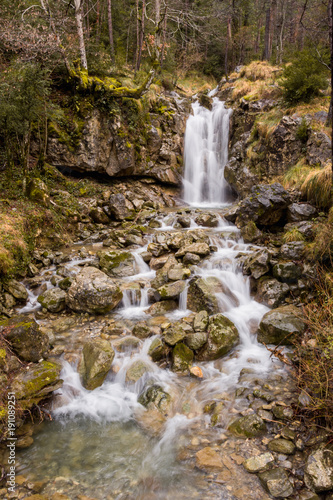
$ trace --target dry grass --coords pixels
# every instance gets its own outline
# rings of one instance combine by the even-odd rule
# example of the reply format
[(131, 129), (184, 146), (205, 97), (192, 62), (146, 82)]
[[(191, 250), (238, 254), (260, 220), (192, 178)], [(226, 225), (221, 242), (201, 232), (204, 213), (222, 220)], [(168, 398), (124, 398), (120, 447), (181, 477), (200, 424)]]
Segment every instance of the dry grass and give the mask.
[(305, 158), (301, 158), (296, 165), (292, 166), (288, 170), (285, 174), (282, 181), (283, 186), (287, 189), (295, 188), (300, 189), (308, 175), (313, 171), (313, 168), (308, 165)]
[(332, 204), (332, 167), (331, 163), (327, 163), (325, 167), (321, 168), (317, 168), (313, 169), (309, 172), (301, 186), (301, 191), (304, 197), (305, 196), (307, 200), (312, 202), (318, 207), (324, 209), (328, 209)]
[(263, 80), (267, 81), (270, 80), (274, 82), (276, 77), (282, 70), (277, 66), (271, 66), (268, 62), (264, 61), (253, 61), (248, 65), (243, 67), (240, 72), (240, 77), (244, 77), (249, 80), (254, 81), (259, 80)]
[(292, 228), (284, 233), (282, 237), (283, 243), (286, 243), (298, 241), (305, 241), (305, 238), (303, 234), (296, 228)]
[(9, 213), (9, 209), (3, 208), (0, 211), (0, 275), (6, 275), (12, 272), (12, 271), (15, 266), (16, 261), (21, 262), (27, 259), (28, 253), (28, 245), (24, 238), (24, 218), (18, 214), (13, 215)]
[(295, 366), (298, 385), (302, 398), (302, 413), (314, 420), (316, 422), (333, 430), (333, 278), (332, 274), (318, 270), (317, 277), (317, 295), (315, 300), (307, 305), (304, 310), (308, 328), (304, 338), (295, 344)]

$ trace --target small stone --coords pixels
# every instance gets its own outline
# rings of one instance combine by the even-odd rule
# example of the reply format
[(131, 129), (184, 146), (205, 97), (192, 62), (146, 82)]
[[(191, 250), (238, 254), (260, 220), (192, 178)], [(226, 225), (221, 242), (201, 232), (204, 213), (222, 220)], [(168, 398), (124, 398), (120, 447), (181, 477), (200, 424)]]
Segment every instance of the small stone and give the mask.
[(267, 453), (252, 457), (244, 461), (243, 465), (246, 470), (251, 473), (255, 473), (265, 471), (271, 467), (274, 463), (274, 457), (271, 453), (267, 452)]
[(200, 469), (206, 470), (210, 470), (223, 469), (224, 467), (220, 456), (214, 449), (210, 447), (206, 447), (196, 453), (196, 466)]
[(284, 469), (280, 468), (276, 468), (271, 470), (259, 473), (259, 478), (263, 486), (269, 494), (270, 494), (275, 498), (285, 498), (290, 497), (293, 493), (293, 487), (289, 480), (288, 476)]
[(274, 439), (268, 443), (268, 449), (275, 452), (280, 453), (287, 455), (293, 454), (295, 451), (295, 446), (291, 441), (284, 439)]
[(192, 366), (190, 369), (190, 374), (197, 378), (203, 379), (203, 373), (201, 368), (197, 366)]

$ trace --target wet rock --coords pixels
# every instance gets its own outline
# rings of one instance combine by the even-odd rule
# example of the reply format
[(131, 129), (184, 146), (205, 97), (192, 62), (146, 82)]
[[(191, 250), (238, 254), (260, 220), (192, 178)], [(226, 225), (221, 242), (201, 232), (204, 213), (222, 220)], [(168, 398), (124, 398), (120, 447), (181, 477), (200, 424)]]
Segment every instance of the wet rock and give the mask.
[(59, 377), (62, 366), (59, 363), (43, 361), (35, 365), (29, 365), (29, 367), (23, 367), (19, 373), (15, 375), (11, 382), (10, 391), (15, 393), (15, 397), (19, 402), (21, 409), (28, 409), (34, 404), (38, 404), (38, 402), (46, 397), (52, 392), (61, 386), (62, 382)]
[[(319, 500), (319, 496), (315, 493), (309, 490), (303, 489), (297, 493), (296, 500)], [(324, 500), (331, 500), (331, 498), (329, 497)]]
[(141, 339), (144, 339), (154, 334), (150, 327), (144, 322), (137, 322), (133, 329), (133, 335)]
[(276, 264), (273, 268), (273, 276), (284, 283), (295, 283), (301, 275), (302, 271), (300, 267), (292, 262), (287, 262), (283, 263)]
[(74, 280), (70, 277), (66, 277), (58, 282), (58, 285), (61, 290), (65, 290), (67, 291), (70, 287), (73, 281)]
[(151, 368), (148, 364), (141, 360), (137, 360), (132, 363), (132, 364), (128, 369), (126, 373), (126, 382), (135, 383), (146, 373), (150, 372)]
[(157, 290), (156, 297), (157, 300), (161, 300), (172, 299), (178, 298), (179, 296), (184, 290), (186, 286), (186, 282), (184, 281), (176, 281), (174, 282), (165, 284)]
[(116, 194), (111, 194), (109, 201), (109, 208), (111, 213), (116, 220), (121, 221), (131, 218), (135, 212), (134, 213), (134, 208), (132, 204), (125, 198), (123, 194), (120, 193)]
[(208, 470), (219, 470), (224, 468), (224, 466), (220, 456), (212, 447), (206, 447), (196, 453), (196, 465), (199, 469)]
[(201, 379), (203, 378), (203, 374), (202, 369), (198, 366), (192, 366), (189, 370), (190, 374), (194, 377)]
[(115, 308), (122, 299), (122, 293), (118, 285), (100, 270), (93, 267), (87, 267), (77, 274), (67, 294), (67, 304), (70, 309), (79, 312), (87, 312), (93, 314), (104, 314)]
[(251, 195), (246, 198), (238, 205), (237, 214), (236, 225), (241, 227), (244, 223), (252, 221), (260, 226), (268, 226), (276, 224), (280, 221), (285, 214), (286, 209), (290, 204), (290, 195), (278, 182), (270, 185), (258, 185), (253, 187), (251, 191)]
[(302, 221), (309, 220), (315, 217), (317, 213), (317, 211), (315, 207), (307, 203), (293, 203), (288, 207), (287, 214), (287, 218), (288, 222), (298, 222)]
[(158, 257), (152, 258), (149, 263), (150, 268), (153, 270), (158, 270), (164, 267), (164, 266), (167, 262), (170, 256), (170, 254), (165, 254)]
[(168, 279), (172, 281), (185, 280), (190, 277), (191, 273), (189, 269), (185, 267), (181, 264), (176, 264), (171, 267), (168, 271)]
[(281, 468), (276, 468), (269, 471), (259, 473), (259, 477), (260, 481), (267, 492), (275, 498), (286, 498), (290, 497), (293, 493), (293, 487), (291, 483), (285, 470)]
[(17, 301), (25, 303), (26, 302), (28, 297), (28, 293), (24, 285), (16, 280), (12, 279), (3, 285), (5, 290), (13, 296)]
[(186, 335), (186, 330), (185, 330), (180, 322), (174, 322), (170, 327), (165, 330), (163, 338), (166, 343), (171, 346), (173, 346), (184, 339)]
[(251, 473), (256, 473), (265, 471), (270, 468), (274, 465), (274, 457), (271, 453), (267, 452), (267, 453), (252, 457), (244, 461), (243, 465), (246, 470)]
[(173, 349), (172, 354), (172, 370), (176, 372), (188, 372), (188, 371), (192, 364), (194, 356), (193, 351), (183, 343), (177, 343)]
[(130, 252), (126, 252), (109, 250), (98, 253), (99, 263), (101, 270), (110, 276), (118, 277), (122, 277), (131, 276), (135, 274), (135, 260), (133, 256)]
[(250, 438), (258, 436), (262, 434), (266, 431), (266, 424), (259, 416), (255, 414), (250, 414), (252, 415), (247, 415), (239, 418), (234, 421), (228, 426), (228, 430), (233, 434), (239, 437), (246, 438)]
[(178, 305), (176, 301), (172, 300), (163, 300), (151, 305), (147, 311), (147, 313), (153, 316), (156, 316), (163, 315), (176, 309), (177, 309)]
[(59, 288), (55, 288), (47, 290), (42, 294), (38, 296), (38, 301), (42, 306), (42, 307), (46, 309), (50, 312), (55, 313), (59, 312), (65, 309), (66, 303), (66, 297), (67, 295), (65, 291)]
[(306, 486), (313, 491), (318, 492), (328, 491), (333, 489), (333, 447), (329, 445), (321, 445), (320, 447), (310, 453), (307, 459), (304, 471), (304, 478)]
[(207, 341), (208, 336), (206, 332), (202, 332), (198, 331), (194, 333), (187, 334), (184, 341), (189, 348), (194, 351), (197, 351), (202, 348)]
[(294, 306), (283, 306), (267, 312), (263, 317), (259, 325), (258, 340), (260, 342), (268, 344), (285, 345), (290, 345), (295, 339), (303, 334), (306, 328), (305, 319), (300, 309)]
[(166, 413), (169, 407), (171, 400), (170, 394), (166, 393), (160, 385), (156, 384), (144, 389), (144, 391), (138, 396), (138, 402), (148, 409), (155, 408), (159, 411), (164, 414)]
[(140, 341), (138, 338), (129, 335), (123, 338), (113, 341), (113, 346), (117, 351), (122, 352), (129, 352), (135, 350), (137, 350), (140, 345)]
[(94, 222), (100, 224), (108, 224), (110, 221), (110, 219), (102, 208), (98, 207), (95, 207), (90, 210), (89, 215)]
[(195, 218), (195, 222), (200, 226), (209, 227), (216, 227), (218, 226), (219, 220), (216, 214), (212, 213), (202, 213)]
[(195, 315), (193, 323), (193, 327), (196, 332), (202, 332), (206, 330), (209, 322), (209, 316), (207, 312), (208, 311), (202, 310)]
[(163, 342), (160, 338), (159, 339), (158, 337), (154, 339), (150, 345), (148, 352), (148, 355), (151, 356), (152, 360), (155, 362), (159, 361), (167, 356), (169, 349)]
[(209, 277), (205, 279), (203, 278), (193, 278), (190, 282), (188, 290), (187, 303), (187, 307), (193, 311), (198, 312), (202, 310), (206, 310), (210, 314), (215, 314), (220, 310), (216, 293), (223, 293), (224, 288), (220, 281), (214, 277)]
[(192, 243), (181, 247), (175, 255), (177, 257), (183, 257), (186, 253), (190, 253), (198, 255), (202, 257), (204, 257), (210, 254), (210, 249), (208, 244), (206, 243)]
[(289, 291), (289, 288), (287, 284), (280, 282), (274, 278), (266, 277), (265, 276), (259, 279), (257, 287), (257, 293), (255, 299), (259, 302), (263, 303), (269, 307), (275, 308), (282, 304), (287, 295)]
[(47, 334), (41, 331), (36, 321), (21, 315), (0, 322), (0, 331), (5, 337), (19, 357), (25, 361), (30, 362), (36, 362), (47, 355), (49, 347), (49, 338)]
[(259, 241), (263, 234), (259, 229), (255, 223), (256, 222), (250, 221), (242, 225), (241, 224), (240, 231), (242, 236), (245, 243), (253, 243)]
[(179, 216), (177, 219), (178, 223), (184, 228), (189, 228), (191, 225), (191, 218), (188, 216)]
[(152, 288), (157, 289), (161, 287), (168, 282), (168, 275), (166, 269), (165, 271), (163, 267), (162, 268), (157, 270), (155, 278), (151, 280), (151, 284)]
[(292, 419), (294, 415), (294, 413), (291, 407), (285, 406), (275, 405), (272, 409), (273, 414), (276, 419), (285, 420)]
[(295, 451), (295, 445), (290, 441), (285, 439), (279, 438), (281, 439), (275, 439), (269, 442), (267, 446), (269, 450), (274, 452), (281, 453), (286, 455), (290, 455), (294, 453)]
[(208, 334), (207, 342), (203, 347), (198, 354), (197, 359), (204, 361), (208, 361), (218, 359), (226, 354), (239, 343), (239, 334), (234, 324), (226, 317), (222, 314), (218, 313), (218, 314), (211, 316), (209, 322), (207, 330)]
[(199, 256), (193, 253), (188, 252), (184, 255), (183, 262), (185, 264), (191, 264), (195, 265), (199, 263), (201, 259), (200, 258)]
[(102, 385), (111, 367), (115, 354), (109, 342), (103, 339), (97, 338), (89, 341), (84, 345), (81, 360), (79, 367), (79, 372), (81, 376), (83, 385), (87, 390), (92, 390)]
[(280, 254), (282, 259), (291, 260), (300, 260), (302, 259), (305, 248), (305, 246), (304, 242), (300, 241), (296, 241), (294, 242), (290, 242), (285, 244), (281, 246), (280, 250)]
[(270, 254), (265, 250), (261, 250), (250, 256), (244, 261), (243, 269), (246, 274), (251, 274), (254, 279), (258, 279), (269, 271), (270, 267), (269, 265), (270, 259)]

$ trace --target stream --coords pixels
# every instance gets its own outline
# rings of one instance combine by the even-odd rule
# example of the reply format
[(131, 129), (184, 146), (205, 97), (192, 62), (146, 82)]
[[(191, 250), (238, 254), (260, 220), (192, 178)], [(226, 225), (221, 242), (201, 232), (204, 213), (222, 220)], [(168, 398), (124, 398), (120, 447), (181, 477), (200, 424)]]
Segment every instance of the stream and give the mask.
[[(271, 358), (268, 350), (255, 339), (258, 325), (268, 308), (251, 298), (249, 279), (242, 274), (241, 264), (236, 257), (253, 251), (256, 247), (244, 243), (237, 228), (222, 217), (232, 201), (223, 173), (227, 160), (230, 111), (215, 97), (212, 110), (205, 109), (195, 102), (185, 131), (184, 205), (159, 211), (157, 219), (159, 227), (150, 228), (144, 238), (144, 245), (128, 247), (135, 259), (134, 274), (117, 278), (123, 291), (122, 303), (106, 316), (73, 315), (61, 316), (65, 322), (54, 340), (55, 349), (62, 357), (64, 387), (56, 393), (52, 406), (52, 422), (45, 421), (36, 427), (33, 444), (18, 454), (18, 472), (35, 481), (48, 480), (46, 490), (50, 495), (56, 491), (75, 499), (82, 495), (97, 499), (199, 499), (268, 498), (261, 488), (257, 478), (246, 473), (235, 457), (232, 467), (229, 458), (251, 453), (247, 441), (232, 436), (225, 431), (235, 416), (249, 414), (256, 407), (251, 394), (254, 388), (267, 386), (276, 396), (287, 391), (285, 366)], [(178, 298), (178, 308), (161, 316), (149, 315), (151, 282), (156, 276), (156, 270), (151, 269), (143, 257), (149, 244), (158, 237), (160, 241), (176, 232), (189, 233), (197, 231), (204, 232), (213, 251), (210, 256), (191, 266), (191, 276), (213, 277), (223, 284), (223, 290), (216, 293), (219, 310), (236, 325), (241, 342), (226, 356), (216, 360), (193, 363), (201, 370), (202, 377), (185, 376), (176, 373), (162, 363), (153, 362), (148, 353), (151, 343), (160, 335), (161, 325), (177, 322), (187, 323), (194, 314), (188, 307), (187, 292), (189, 280)], [(138, 321), (149, 325), (156, 334), (131, 344), (125, 349), (117, 350), (111, 369), (103, 385), (92, 391), (83, 388), (77, 370), (78, 354), (85, 340), (104, 334), (117, 346), (117, 339), (129, 337)], [(172, 397), (167, 420), (160, 420), (138, 402), (138, 397), (146, 387), (157, 384)], [(88, 245), (83, 242), (70, 249), (71, 260), (62, 265), (73, 275), (87, 263), (96, 262), (101, 243)], [(206, 446), (220, 447), (226, 460), (219, 476), (208, 474), (196, 464), (195, 453)], [(41, 327), (51, 327), (38, 313), (40, 307), (31, 289), (28, 303), (20, 312), (35, 312)], [(128, 368), (139, 359), (148, 369), (137, 381), (128, 380)], [(212, 426), (206, 405), (213, 400), (221, 402), (218, 425)], [(202, 215), (212, 215), (217, 221), (216, 227), (206, 227), (195, 222)], [(45, 287), (52, 288), (51, 279), (58, 267), (53, 265), (43, 272)], [(187, 217), (191, 221), (186, 229), (179, 226), (178, 217)]]

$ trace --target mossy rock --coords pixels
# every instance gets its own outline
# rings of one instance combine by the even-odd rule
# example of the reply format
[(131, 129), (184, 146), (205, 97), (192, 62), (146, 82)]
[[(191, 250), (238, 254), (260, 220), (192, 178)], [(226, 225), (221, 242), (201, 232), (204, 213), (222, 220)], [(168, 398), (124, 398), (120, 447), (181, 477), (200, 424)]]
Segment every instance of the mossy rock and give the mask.
[(198, 354), (197, 359), (204, 361), (208, 361), (217, 359), (225, 355), (239, 343), (239, 334), (235, 326), (232, 321), (222, 314), (218, 313), (210, 317), (209, 324), (207, 329), (208, 335), (206, 344), (203, 347)]
[(50, 201), (47, 185), (39, 178), (34, 178), (29, 181), (27, 185), (26, 190), (27, 197), (31, 200), (36, 202), (44, 206), (48, 206)]
[(170, 395), (162, 389), (161, 385), (155, 384), (145, 389), (139, 396), (138, 401), (139, 403), (148, 409), (155, 408), (163, 414), (167, 411), (171, 401)]
[(267, 312), (262, 319), (259, 326), (258, 341), (262, 343), (280, 345), (290, 345), (303, 334), (306, 328), (306, 323), (302, 311), (294, 306), (283, 306)]
[(246, 438), (251, 438), (262, 435), (267, 429), (264, 421), (256, 414), (251, 414), (253, 415), (249, 415), (241, 417), (232, 422), (228, 427), (228, 430), (233, 434), (239, 437)]
[(107, 340), (101, 339), (93, 339), (89, 341), (84, 345), (81, 359), (79, 367), (79, 371), (82, 378), (82, 382), (85, 388), (89, 390), (92, 390), (102, 385), (111, 367), (115, 354), (115, 353), (110, 344)]
[(46, 309), (50, 312), (55, 313), (59, 312), (65, 309), (66, 303), (66, 292), (59, 288), (55, 288), (47, 290), (42, 294), (38, 296), (38, 301), (42, 306), (42, 307)]
[(137, 360), (132, 363), (132, 364), (128, 369), (126, 373), (126, 382), (132, 383), (136, 383), (144, 374), (150, 372), (151, 368), (148, 364), (141, 360)]
[(111, 251), (105, 251), (98, 254), (99, 259), (99, 263), (101, 270), (110, 276), (121, 277), (131, 276), (135, 274), (135, 260), (133, 256), (130, 252), (116, 251), (109, 250)]
[(156, 337), (151, 343), (148, 351), (148, 355), (151, 356), (152, 360), (155, 362), (159, 361), (162, 359), (166, 358), (169, 352), (169, 349), (165, 344), (160, 338)]
[(28, 362), (37, 362), (46, 355), (49, 349), (49, 338), (47, 334), (41, 331), (38, 324), (34, 319), (30, 319), (23, 315), (20, 315), (0, 322), (0, 331), (20, 358)]
[(172, 355), (172, 359), (173, 361), (172, 366), (172, 370), (176, 372), (188, 372), (191, 366), (193, 361), (194, 355), (193, 351), (183, 343), (179, 343), (173, 348)]

